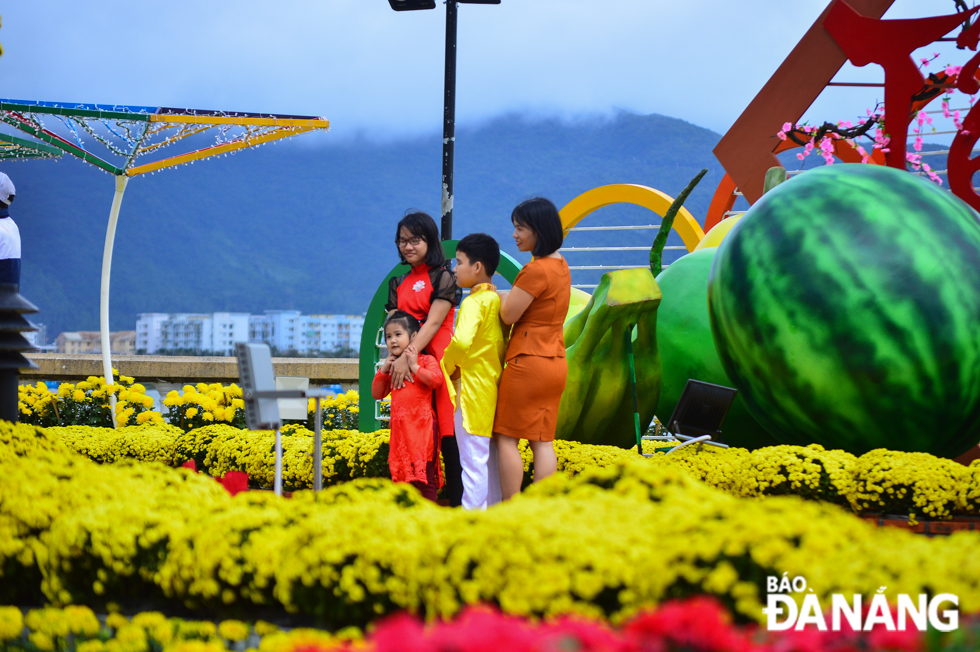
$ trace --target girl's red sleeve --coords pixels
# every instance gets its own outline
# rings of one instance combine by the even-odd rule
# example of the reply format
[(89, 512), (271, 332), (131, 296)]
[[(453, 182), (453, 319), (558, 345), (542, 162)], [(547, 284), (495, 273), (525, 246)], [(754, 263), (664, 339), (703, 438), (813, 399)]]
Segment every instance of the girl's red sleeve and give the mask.
[(391, 378), (390, 374), (383, 372), (379, 370), (374, 377), (371, 388), (372, 397), (376, 400), (381, 400), (391, 392)]
[(442, 386), (444, 382), (444, 378), (443, 371), (434, 356), (424, 355), (426, 356), (419, 356), (419, 360), (420, 366), (416, 375), (416, 379), (432, 389), (436, 389)]

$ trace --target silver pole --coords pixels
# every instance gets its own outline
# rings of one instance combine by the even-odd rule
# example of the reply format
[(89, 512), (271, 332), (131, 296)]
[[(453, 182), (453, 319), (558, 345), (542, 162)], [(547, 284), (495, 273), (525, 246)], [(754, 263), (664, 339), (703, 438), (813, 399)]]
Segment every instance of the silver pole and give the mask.
[(278, 426), (275, 430), (275, 467), (274, 490), (275, 495), (278, 497), (282, 495), (282, 455), (281, 436)]
[[(121, 204), (129, 177), (121, 175), (114, 175), (115, 190), (111, 206), (104, 247), (100, 294), (100, 335), (104, 378), (107, 385), (115, 384), (112, 372), (109, 318), (109, 302), (111, 269), (114, 241)], [(110, 414), (114, 428), (117, 424), (115, 412), (116, 400), (116, 394), (111, 394), (110, 399)]]
[(321, 398), (316, 396), (315, 400), (314, 435), (313, 467), (314, 465), (314, 491), (318, 492), (322, 490), (322, 450), (321, 423), (322, 419), (321, 412)]

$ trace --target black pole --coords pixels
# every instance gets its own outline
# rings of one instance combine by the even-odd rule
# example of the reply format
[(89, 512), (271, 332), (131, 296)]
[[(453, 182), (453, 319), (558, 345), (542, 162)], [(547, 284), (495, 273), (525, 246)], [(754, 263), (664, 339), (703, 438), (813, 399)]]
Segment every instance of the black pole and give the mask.
[(443, 241), (452, 239), (452, 225), (454, 194), (453, 186), (455, 131), (456, 50), (457, 34), (457, 0), (446, 0), (446, 43), (445, 66), (444, 105), (443, 156), (441, 218), (441, 237)]

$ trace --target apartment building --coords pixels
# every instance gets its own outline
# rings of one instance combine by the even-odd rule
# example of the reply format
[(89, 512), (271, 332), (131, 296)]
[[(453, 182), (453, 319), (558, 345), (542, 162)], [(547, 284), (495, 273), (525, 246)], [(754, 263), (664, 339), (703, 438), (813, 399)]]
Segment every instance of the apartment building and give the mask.
[[(55, 352), (60, 353), (71, 354), (97, 354), (102, 352), (101, 335), (99, 331), (78, 331), (74, 332), (62, 332), (56, 340)], [(112, 354), (127, 355), (134, 354), (136, 347), (136, 331), (119, 331), (110, 333), (110, 350)]]
[(136, 349), (151, 354), (163, 350), (185, 349), (190, 351), (207, 352), (223, 356), (233, 355), (235, 343), (248, 341), (249, 313), (217, 312), (204, 314), (184, 313), (143, 313), (139, 315), (136, 327)]
[(364, 319), (362, 315), (304, 315), (294, 310), (266, 310), (263, 315), (250, 315), (246, 313), (141, 313), (137, 321), (135, 349), (150, 354), (163, 350), (183, 349), (220, 355), (234, 355), (234, 344), (238, 342), (265, 342), (281, 351), (295, 350), (300, 353), (325, 352), (345, 347), (355, 349), (359, 348)]
[(324, 352), (346, 347), (355, 349), (359, 347), (364, 318), (360, 315), (305, 315), (293, 310), (266, 310), (262, 316), (254, 315), (249, 318), (249, 341), (265, 342), (281, 351), (294, 350), (300, 353)]

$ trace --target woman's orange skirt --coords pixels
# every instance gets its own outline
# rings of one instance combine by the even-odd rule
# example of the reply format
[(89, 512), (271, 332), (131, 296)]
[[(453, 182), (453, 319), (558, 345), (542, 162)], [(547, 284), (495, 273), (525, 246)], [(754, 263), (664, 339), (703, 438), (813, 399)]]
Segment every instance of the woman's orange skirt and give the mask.
[(533, 355), (519, 355), (507, 362), (500, 381), (493, 432), (515, 438), (536, 441), (554, 441), (559, 407), (567, 376), (567, 363), (565, 357), (545, 357)]

